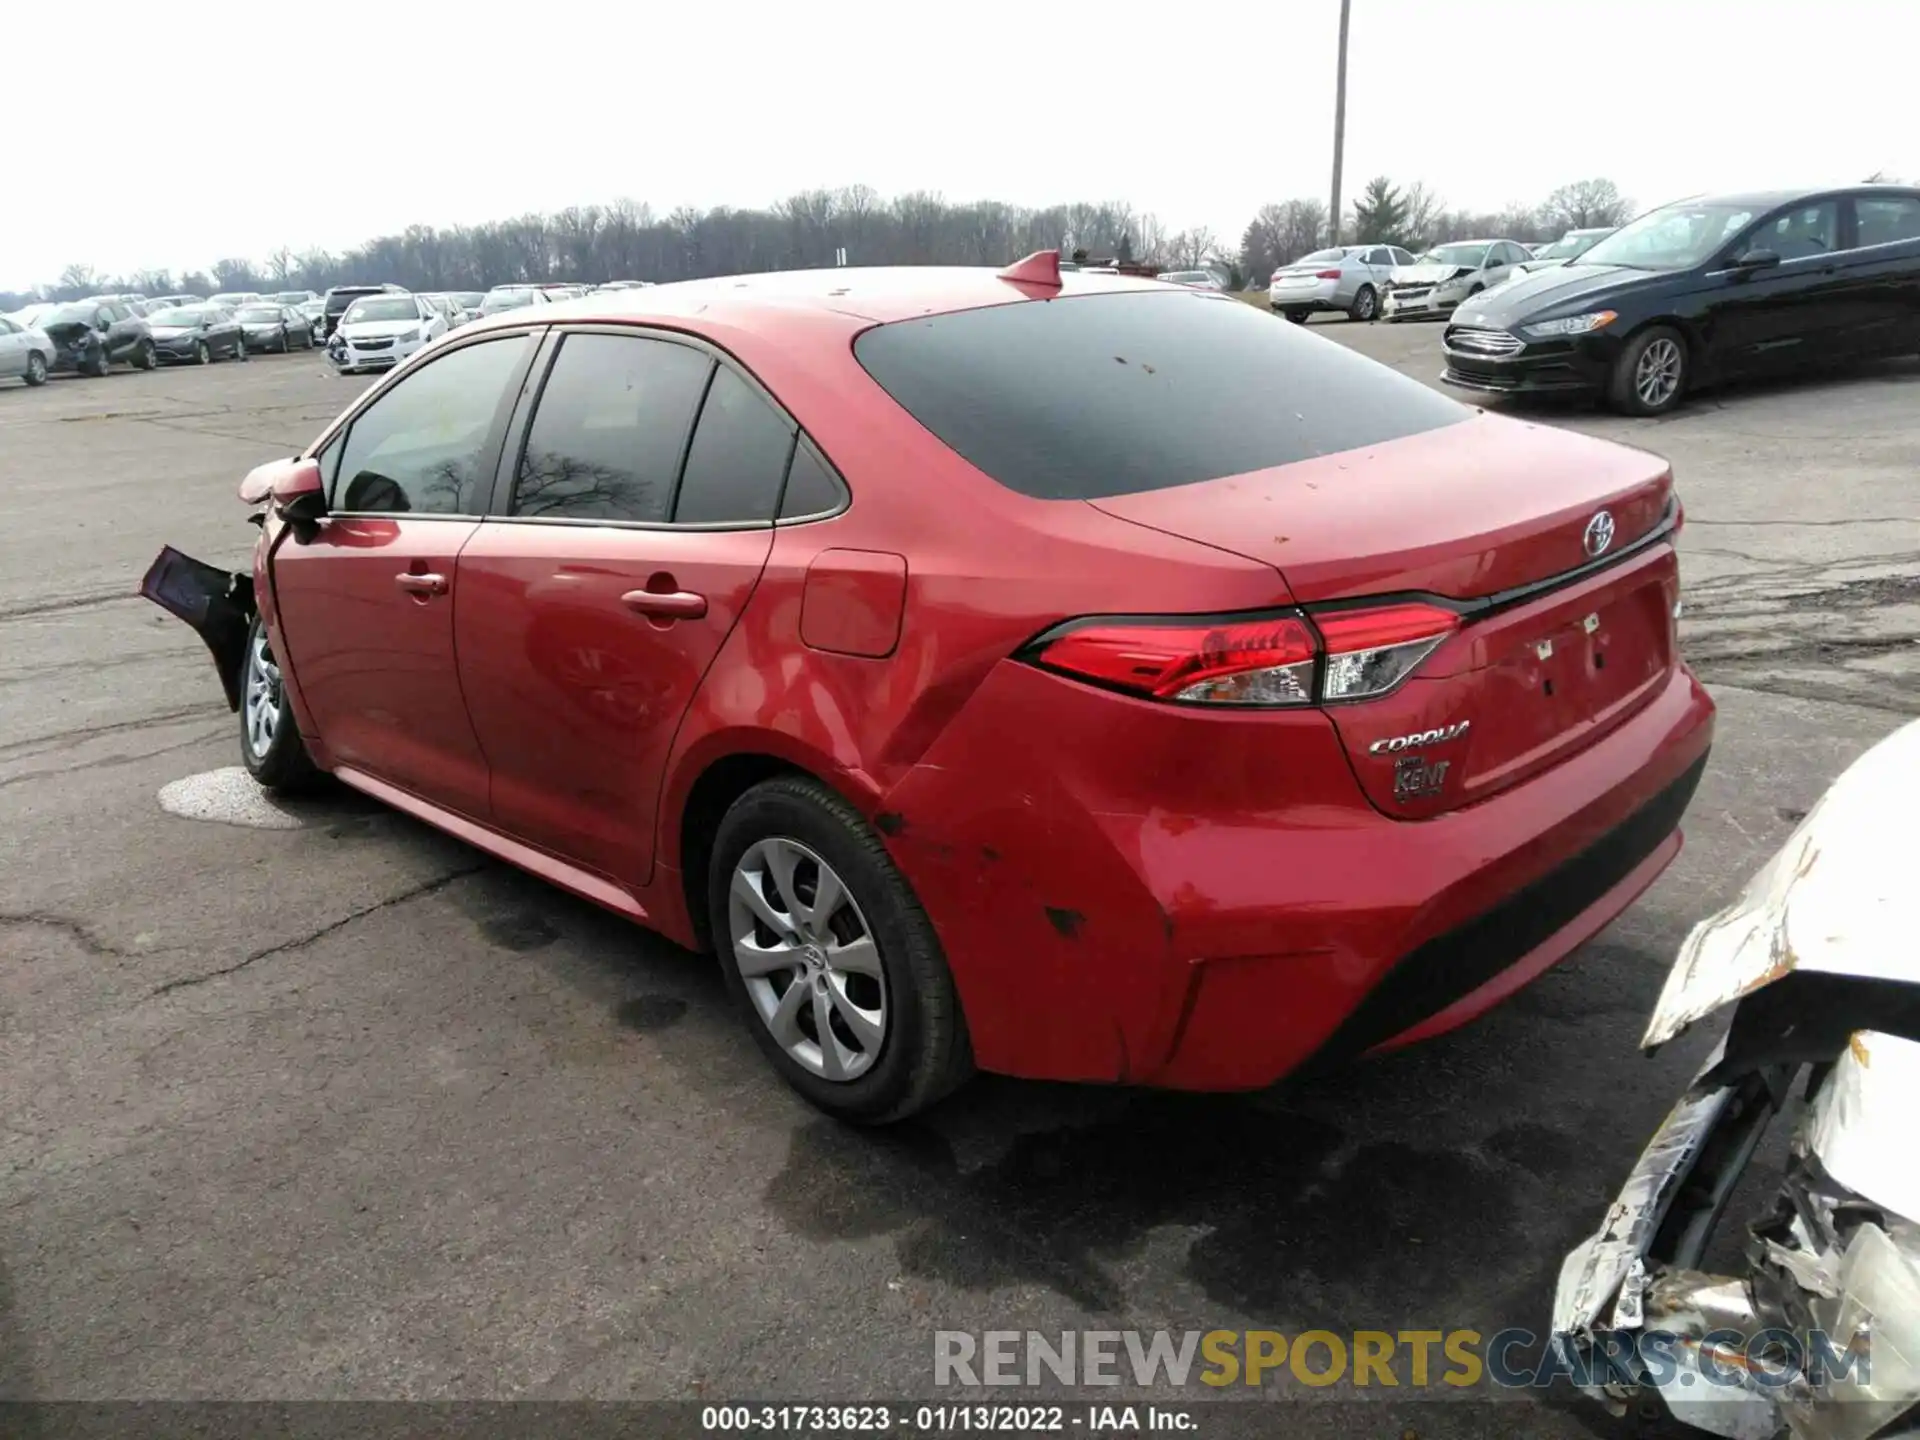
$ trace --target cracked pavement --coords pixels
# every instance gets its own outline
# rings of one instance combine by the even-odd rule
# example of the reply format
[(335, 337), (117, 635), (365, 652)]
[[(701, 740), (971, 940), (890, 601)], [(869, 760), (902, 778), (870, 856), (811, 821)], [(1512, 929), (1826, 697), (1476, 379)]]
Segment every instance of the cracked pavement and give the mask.
[[(1686, 645), (1723, 704), (1718, 743), (1673, 870), (1614, 927), (1496, 1015), (1462, 1034), (1325, 1080), (1252, 1097), (1184, 1097), (983, 1080), (921, 1122), (876, 1137), (828, 1126), (779, 1087), (729, 1010), (713, 967), (364, 799), (341, 793), (299, 805), (300, 829), (252, 830), (177, 818), (154, 799), (169, 781), (234, 763), (235, 729), (198, 639), (130, 592), (163, 542), (215, 563), (242, 563), (253, 535), (232, 492), (246, 468), (302, 445), (357, 387), (296, 356), (0, 391), (0, 1282), (0, 1398), (930, 1398), (933, 1329), (1541, 1326), (1561, 1252), (1591, 1226), (1711, 1036), (1642, 1059), (1632, 1046), (1685, 928), (1729, 897), (1847, 762), (1920, 708), (1920, 363), (1707, 398), (1657, 425), (1564, 409), (1514, 412), (1649, 447), (1674, 461), (1685, 502)], [(1606, 1418), (1556, 1396), (1473, 1407), (1380, 1395), (1288, 1411), (1287, 1434), (1611, 1435)], [(1332, 324), (1322, 331), (1429, 381), (1438, 370), (1436, 329)]]

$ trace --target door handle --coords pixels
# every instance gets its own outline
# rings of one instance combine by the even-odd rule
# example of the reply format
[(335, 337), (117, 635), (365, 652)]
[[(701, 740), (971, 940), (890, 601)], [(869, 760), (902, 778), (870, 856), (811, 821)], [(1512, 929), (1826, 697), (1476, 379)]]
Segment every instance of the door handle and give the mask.
[(444, 576), (432, 573), (418, 573), (404, 572), (395, 576), (395, 583), (401, 589), (410, 593), (425, 596), (444, 594), (449, 587)]
[(699, 619), (707, 615), (707, 598), (702, 595), (686, 591), (658, 592), (641, 589), (627, 592), (621, 596), (622, 604), (636, 613), (667, 619)]

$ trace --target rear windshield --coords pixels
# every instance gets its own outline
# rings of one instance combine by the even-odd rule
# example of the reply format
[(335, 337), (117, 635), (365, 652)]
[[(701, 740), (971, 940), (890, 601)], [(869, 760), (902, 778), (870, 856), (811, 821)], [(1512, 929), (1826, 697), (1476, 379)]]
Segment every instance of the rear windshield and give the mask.
[(339, 289), (328, 292), (325, 298), (326, 308), (330, 311), (343, 311), (355, 301), (367, 295), (386, 293), (375, 289)]
[(987, 475), (1021, 494), (1044, 499), (1094, 499), (1194, 483), (1355, 449), (1458, 423), (1473, 412), (1406, 376), (1236, 299), (1167, 290), (1016, 303), (882, 325), (858, 337), (855, 355), (876, 382), (933, 434)]

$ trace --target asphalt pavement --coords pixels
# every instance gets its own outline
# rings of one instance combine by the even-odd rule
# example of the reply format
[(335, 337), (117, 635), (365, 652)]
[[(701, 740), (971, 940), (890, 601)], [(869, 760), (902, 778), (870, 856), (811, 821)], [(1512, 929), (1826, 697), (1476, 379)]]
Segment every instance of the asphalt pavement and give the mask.
[[(982, 1079), (922, 1120), (876, 1135), (824, 1122), (777, 1083), (731, 1012), (713, 966), (370, 802), (344, 794), (279, 811), (257, 828), (214, 823), (162, 809), (163, 787), (237, 763), (236, 730), (197, 638), (131, 592), (163, 542), (210, 561), (243, 564), (253, 535), (233, 490), (245, 469), (301, 447), (364, 384), (301, 355), (0, 390), (0, 1399), (980, 1399), (932, 1388), (935, 1330), (1544, 1328), (1559, 1256), (1591, 1227), (1711, 1037), (1643, 1059), (1633, 1042), (1689, 924), (1728, 899), (1847, 762), (1920, 708), (1920, 363), (1704, 397), (1662, 423), (1624, 421), (1572, 407), (1513, 412), (1647, 447), (1673, 460), (1685, 505), (1686, 649), (1722, 705), (1717, 745), (1673, 869), (1608, 931), (1494, 1016), (1457, 1035), (1337, 1076), (1256, 1096), (1186, 1097)], [(1206, 1410), (1198, 1434), (1614, 1434), (1598, 1410), (1558, 1394), (1493, 1401), (1379, 1390), (1314, 1392), (1313, 1403)], [(1440, 368), (1433, 327), (1315, 326), (1426, 381)]]

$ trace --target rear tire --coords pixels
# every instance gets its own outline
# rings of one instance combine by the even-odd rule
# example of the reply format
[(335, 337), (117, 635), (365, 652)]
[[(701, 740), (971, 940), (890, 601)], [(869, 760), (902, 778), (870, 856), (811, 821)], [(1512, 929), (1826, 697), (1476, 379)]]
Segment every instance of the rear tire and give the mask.
[(1363, 285), (1356, 295), (1353, 305), (1347, 313), (1349, 321), (1360, 322), (1370, 322), (1377, 317), (1377, 295), (1372, 285)]
[(1285, 311), (1286, 318), (1291, 322), (1297, 324), (1303, 324), (1307, 322), (1309, 312), (1303, 309), (1293, 308)]
[(242, 362), (250, 360), (250, 351), (243, 333), (235, 345), (234, 358)]
[(1656, 324), (1630, 339), (1615, 363), (1608, 390), (1610, 407), (1627, 414), (1645, 418), (1672, 411), (1684, 396), (1689, 376), (1689, 361), (1685, 340), (1676, 329)]
[(314, 765), (305, 746), (287, 700), (278, 664), (260, 617), (256, 614), (250, 627), (242, 664), (240, 722), (240, 747), (245, 768), (262, 787), (276, 794), (294, 794), (312, 790), (325, 775)]
[[(717, 827), (708, 878), (709, 923), (726, 983), (756, 1041), (782, 1078), (813, 1105), (838, 1118), (863, 1125), (903, 1119), (944, 1097), (972, 1073), (971, 1053), (957, 993), (932, 925), (878, 836), (845, 800), (811, 777), (789, 776), (762, 782), (735, 801)], [(847, 1010), (836, 1007), (836, 994), (857, 1005), (869, 1028), (877, 1015), (878, 1040), (847, 1047), (831, 1022), (847, 1025)], [(846, 898), (817, 919), (804, 895), (810, 872), (815, 901), (824, 877), (838, 880)], [(853, 1073), (853, 1079), (827, 1079), (819, 1033), (822, 1014), (828, 1017), (835, 1064)], [(751, 980), (742, 964), (767, 951), (769, 940), (780, 954), (794, 954), (793, 969), (761, 967)], [(865, 934), (864, 964), (836, 970), (833, 959)], [(788, 856), (787, 876), (796, 895), (780, 895), (771, 857)], [(794, 986), (803, 987), (781, 1039), (774, 1031)], [(785, 934), (752, 917), (770, 911), (792, 921)], [(736, 884), (760, 893), (766, 906), (749, 906), (737, 898)], [(827, 970), (808, 971), (824, 955)]]
[(96, 356), (83, 367), (85, 373), (95, 378), (107, 376), (111, 364), (109, 353), (103, 344)]
[(38, 351), (31, 351), (28, 356), (27, 367), (24, 377), (25, 384), (30, 387), (38, 387), (47, 383), (49, 373), (46, 362)]
[(145, 341), (137, 348), (133, 362), (136, 367), (142, 370), (153, 370), (157, 364), (156, 348), (151, 341)]

